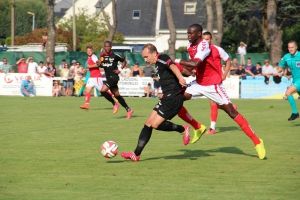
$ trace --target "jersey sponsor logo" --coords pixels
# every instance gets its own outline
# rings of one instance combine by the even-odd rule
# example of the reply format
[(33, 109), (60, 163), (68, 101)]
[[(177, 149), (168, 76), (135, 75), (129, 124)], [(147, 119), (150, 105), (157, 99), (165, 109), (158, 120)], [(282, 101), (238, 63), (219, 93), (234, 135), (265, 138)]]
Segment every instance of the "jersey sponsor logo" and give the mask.
[(299, 68), (300, 68), (300, 61), (296, 61), (296, 67)]

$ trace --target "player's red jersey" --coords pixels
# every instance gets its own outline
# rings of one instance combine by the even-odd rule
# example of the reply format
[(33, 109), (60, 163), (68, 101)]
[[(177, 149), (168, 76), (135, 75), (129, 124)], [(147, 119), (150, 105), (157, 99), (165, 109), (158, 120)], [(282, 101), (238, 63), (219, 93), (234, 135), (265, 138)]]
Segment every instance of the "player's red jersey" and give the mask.
[[(90, 72), (90, 77), (101, 77), (101, 73), (99, 67), (95, 67), (93, 68), (88, 68)], [(88, 65), (92, 65), (96, 64), (96, 63), (98, 60), (97, 56), (93, 54), (94, 55), (88, 56), (87, 63)]]
[(188, 47), (188, 51), (189, 55), (192, 60), (202, 60), (202, 61), (196, 70), (196, 80), (198, 84), (203, 85), (209, 85), (220, 84), (222, 81), (222, 73), (221, 58), (218, 49), (213, 45), (209, 45), (207, 41), (203, 40), (198, 43), (198, 44), (193, 46), (189, 45)]

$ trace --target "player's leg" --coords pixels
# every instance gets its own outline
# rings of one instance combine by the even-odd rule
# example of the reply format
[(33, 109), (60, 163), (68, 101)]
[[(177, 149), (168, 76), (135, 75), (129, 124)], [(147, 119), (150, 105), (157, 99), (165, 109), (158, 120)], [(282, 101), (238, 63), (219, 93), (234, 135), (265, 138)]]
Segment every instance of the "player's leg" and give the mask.
[(91, 95), (90, 93), (93, 87), (89, 84), (89, 86), (87, 83), (85, 90), (85, 97), (84, 104), (83, 104), (79, 107), (82, 109), (89, 109), (90, 99), (91, 99)]
[(109, 87), (108, 89), (107, 85), (103, 84), (103, 85), (100, 91), (101, 95), (107, 100), (112, 103), (113, 107), (113, 114), (117, 113), (119, 109), (119, 105), (117, 101), (115, 101), (111, 93), (110, 91), (109, 93)]
[(129, 119), (132, 117), (133, 111), (127, 104), (124, 98), (120, 95), (119, 90), (117, 85), (110, 87), (111, 92), (113, 93), (115, 97), (122, 106), (126, 109), (127, 113), (126, 118)]
[[(293, 96), (293, 93), (297, 92), (297, 86), (295, 83), (295, 85), (288, 87), (288, 88), (285, 93), (286, 96), (291, 108), (292, 112), (291, 116), (290, 117), (289, 119), (288, 117), (288, 121), (291, 121), (296, 119), (299, 118), (299, 113), (297, 108), (296, 103)], [(299, 85), (299, 92), (300, 90), (300, 83)]]
[(211, 100), (209, 101), (210, 105), (210, 127), (208, 133), (211, 134), (215, 134), (216, 132), (216, 123), (218, 116), (218, 105), (213, 101)]

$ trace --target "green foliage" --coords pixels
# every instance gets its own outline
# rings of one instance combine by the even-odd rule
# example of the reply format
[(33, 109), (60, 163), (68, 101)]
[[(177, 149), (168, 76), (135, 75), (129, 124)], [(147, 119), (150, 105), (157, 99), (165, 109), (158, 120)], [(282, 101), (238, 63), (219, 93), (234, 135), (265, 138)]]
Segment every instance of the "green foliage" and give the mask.
[(284, 30), (283, 35), (283, 50), (286, 51), (287, 51), (287, 43), (291, 40), (295, 40), (298, 44), (298, 49), (300, 45), (300, 23), (299, 23), (295, 25), (290, 27), (286, 27)]
[[(27, 14), (28, 11), (35, 13), (35, 27), (37, 28), (41, 28), (46, 27), (46, 16), (47, 18), (46, 6), (44, 2), (44, 0), (16, 0), (15, 9), (15, 32), (16, 36), (20, 36), (30, 32), (32, 31), (32, 16)], [(1, 0), (0, 3), (0, 11), (1, 9), (0, 16), (0, 38), (5, 38), (11, 35), (11, 11), (10, 4), (11, 6), (10, 0)]]
[[(103, 41), (104, 41), (108, 34), (108, 31), (103, 20), (100, 19), (99, 15), (94, 15), (92, 16), (88, 14), (86, 10), (82, 9), (76, 17), (76, 32), (78, 39), (79, 43), (77, 44), (79, 45), (78, 50), (85, 51), (87, 45), (91, 45), (96, 49), (101, 49), (103, 45)], [(73, 19), (74, 18), (70, 17), (59, 24), (59, 27), (63, 30), (69, 31), (72, 32), (73, 28)], [(121, 43), (124, 40), (122, 35), (119, 33), (117, 34), (116, 34), (114, 39), (117, 43)]]

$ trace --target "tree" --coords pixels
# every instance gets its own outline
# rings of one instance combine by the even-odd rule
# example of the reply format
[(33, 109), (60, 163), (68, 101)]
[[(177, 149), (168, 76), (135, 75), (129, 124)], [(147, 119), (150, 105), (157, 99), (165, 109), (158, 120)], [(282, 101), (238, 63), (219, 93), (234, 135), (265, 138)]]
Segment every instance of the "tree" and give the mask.
[(104, 8), (102, 4), (101, 3), (101, 8), (100, 8), (108, 29), (108, 34), (109, 32), (107, 39), (109, 41), (113, 41), (114, 37), (116, 33), (117, 25), (116, 6), (116, 1), (114, 0), (112, 0), (112, 24), (110, 23), (110, 19), (108, 15), (104, 10)]
[(55, 59), (54, 59), (56, 35), (55, 30), (56, 29), (54, 21), (54, 10), (55, 0), (46, 0), (47, 8), (47, 22), (48, 38), (46, 46), (46, 57), (48, 62), (54, 62)]
[[(87, 14), (87, 12), (85, 9), (81, 9), (75, 17), (76, 19), (76, 27), (78, 48), (77, 50), (81, 50), (84, 51), (87, 45), (91, 45), (96, 49), (101, 49), (103, 44), (104, 40), (107, 40), (109, 33), (108, 29), (107, 29), (105, 20), (102, 18), (100, 18), (99, 14), (91, 15)], [(72, 32), (72, 17), (69, 17), (71, 18), (66, 19), (58, 24), (58, 27), (63, 30)], [(114, 41), (117, 41), (118, 43), (122, 43), (124, 39), (122, 34), (118, 33), (117, 33), (115, 34), (114, 35)]]
[(218, 31), (216, 35), (216, 39), (215, 41), (217, 45), (220, 45), (222, 41), (223, 33), (223, 9), (221, 0), (214, 0), (215, 6), (216, 6), (217, 20), (216, 19), (217, 23), (217, 31)]
[(211, 32), (212, 34), (213, 30), (213, 13), (212, 0), (205, 0), (206, 9), (207, 13), (207, 28), (206, 26), (207, 31)]
[(176, 35), (176, 31), (174, 21), (173, 19), (171, 7), (170, 0), (164, 0), (166, 14), (168, 27), (169, 28), (170, 36), (169, 41), (168, 39), (169, 49), (169, 54), (172, 59), (175, 59), (175, 51)]

